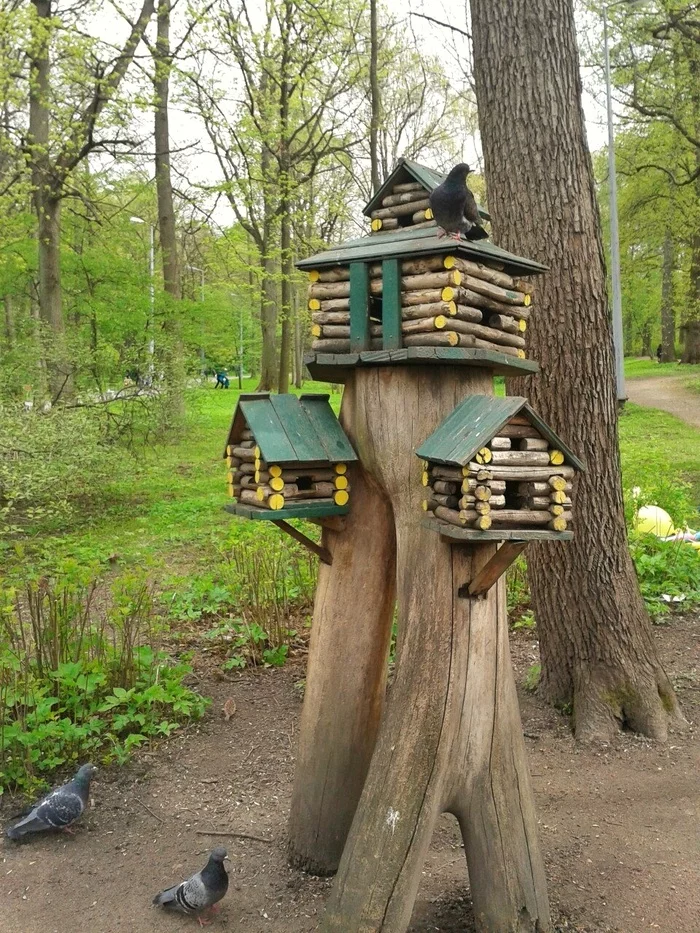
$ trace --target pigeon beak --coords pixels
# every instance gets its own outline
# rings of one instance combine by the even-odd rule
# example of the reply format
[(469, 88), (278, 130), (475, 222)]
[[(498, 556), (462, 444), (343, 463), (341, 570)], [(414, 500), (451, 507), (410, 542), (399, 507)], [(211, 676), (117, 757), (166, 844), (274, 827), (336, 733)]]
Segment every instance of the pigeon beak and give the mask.
[(227, 854), (224, 858), (224, 861), (231, 861), (231, 859)]

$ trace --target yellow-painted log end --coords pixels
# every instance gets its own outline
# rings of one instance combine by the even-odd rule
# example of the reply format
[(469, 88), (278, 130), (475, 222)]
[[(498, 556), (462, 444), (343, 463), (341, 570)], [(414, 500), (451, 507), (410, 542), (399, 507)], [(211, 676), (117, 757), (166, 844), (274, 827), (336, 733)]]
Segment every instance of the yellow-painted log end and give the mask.
[(562, 516), (557, 516), (551, 521), (551, 526), (555, 531), (562, 532), (567, 529), (567, 523), (566, 519)]
[(518, 349), (517, 356), (520, 359), (525, 359), (526, 357), (525, 351), (521, 349)]
[(529, 294), (525, 294), (523, 303), (525, 307), (529, 307), (531, 303), (531, 297)]
[(334, 503), (340, 506), (343, 506), (347, 504), (349, 500), (349, 493), (345, 490), (339, 490), (335, 492), (334, 497)]
[(256, 497), (260, 502), (264, 501), (265, 496), (264, 491), (261, 486), (256, 491)]
[(316, 311), (320, 310), (321, 305), (319, 299), (315, 298), (311, 298), (308, 302), (308, 306), (311, 311)]
[(478, 453), (483, 459), (477, 462), (483, 463), (487, 463), (491, 462), (492, 458), (492, 454), (491, 450), (487, 447), (482, 447)]
[(461, 284), (462, 278), (462, 273), (457, 269), (453, 269), (451, 272), (451, 284), (458, 286)]
[(234, 467), (234, 460), (235, 459), (230, 456), (228, 457), (227, 458), (227, 466), (230, 468)]
[(426, 471), (422, 472), (421, 481), (422, 486), (427, 487), (429, 484), (430, 480), (429, 473)]
[(317, 324), (313, 324), (311, 329), (311, 333), (313, 337), (320, 337), (322, 332), (321, 326)]
[(434, 320), (434, 327), (437, 329), (442, 329), (446, 326), (447, 320), (443, 315), (438, 315)]
[(422, 501), (422, 510), (427, 512), (429, 510), (428, 507), (428, 501), (427, 499)]
[(550, 507), (550, 512), (555, 516), (559, 516), (563, 514), (565, 510), (563, 505), (555, 504)]
[(254, 466), (256, 471), (260, 470), (262, 466), (262, 461), (260, 458), (256, 458), (254, 462)]
[(560, 465), (564, 463), (564, 455), (562, 451), (556, 449), (552, 449), (549, 453), (550, 459), (550, 463), (554, 465)]
[(456, 296), (455, 291), (451, 286), (447, 286), (442, 289), (441, 296), (441, 300), (444, 301), (449, 302), (454, 300)]
[(261, 457), (261, 450), (259, 446), (255, 446), (253, 450), (254, 455), (256, 459), (260, 459)]
[(226, 449), (226, 453), (229, 458), (233, 455), (233, 446), (231, 445), (227, 445)]
[(448, 312), (450, 316), (455, 316), (457, 312), (457, 308), (456, 303), (455, 301), (450, 301), (448, 304)]
[(432, 220), (434, 215), (433, 214), (432, 210), (429, 206), (425, 211), (424, 216), (425, 216), (425, 220)]
[(235, 497), (234, 486), (231, 482), (228, 485), (228, 496), (232, 498), (234, 498)]
[(347, 464), (343, 463), (336, 463), (334, 468), (336, 473), (341, 475), (347, 473)]
[(445, 269), (452, 269), (455, 265), (456, 260), (454, 256), (445, 256), (443, 259), (443, 265)]
[(557, 491), (565, 489), (566, 483), (566, 479), (561, 476), (554, 476), (550, 478), (549, 483), (552, 488)]
[(277, 477), (281, 476), (282, 472), (282, 468), (277, 465), (272, 465), (267, 469), (271, 477)]
[(320, 274), (318, 270), (312, 270), (308, 272), (308, 276), (309, 282), (314, 283), (319, 280)]
[(382, 226), (382, 219), (375, 219), (371, 221), (371, 229), (375, 232), (381, 230)]
[(341, 490), (347, 489), (348, 485), (348, 478), (343, 475), (337, 475), (335, 481), (335, 488)]
[(566, 493), (561, 489), (556, 489), (556, 487), (550, 495), (550, 498), (553, 503), (560, 504), (564, 504), (566, 497)]
[(492, 520), (490, 514), (483, 514), (478, 517), (474, 523), (475, 527), (481, 530), (488, 530), (492, 524)]
[(285, 485), (284, 481), (282, 477), (271, 477), (269, 481), (269, 486), (276, 492), (281, 492)]
[(230, 471), (227, 475), (227, 480), (228, 484), (233, 484), (234, 482), (234, 474)]
[(284, 497), (280, 493), (276, 493), (269, 497), (268, 503), (269, 507), (273, 510), (279, 510), (283, 508), (285, 503)]
[(520, 332), (525, 332), (527, 329), (527, 323), (524, 319), (520, 319), (518, 323), (518, 328)]
[(449, 332), (448, 337), (450, 346), (455, 346), (458, 344), (459, 340), (457, 333), (453, 332)]

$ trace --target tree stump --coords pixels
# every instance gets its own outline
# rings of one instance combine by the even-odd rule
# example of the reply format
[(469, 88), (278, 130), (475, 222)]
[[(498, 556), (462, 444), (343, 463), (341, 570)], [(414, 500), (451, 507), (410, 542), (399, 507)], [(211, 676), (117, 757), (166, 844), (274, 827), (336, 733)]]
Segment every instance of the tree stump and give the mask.
[[(313, 619), (300, 738), (289, 828), (289, 858), (292, 865), (320, 876), (336, 872), (363, 787), (374, 748), (385, 696), (388, 653), (395, 597), (395, 539), (390, 503), (359, 463), (350, 467), (349, 477), (352, 490), (352, 508), (341, 533), (324, 529), (322, 544), (332, 553), (333, 565), (320, 564)], [(343, 397), (340, 421), (353, 444), (354, 391), (349, 384)]]
[[(351, 933), (402, 933), (409, 925), (423, 863), (437, 818), (444, 810), (457, 816), (464, 839), (477, 927), (494, 933), (550, 930), (544, 871), (537, 840), (535, 816), (508, 647), (504, 579), (481, 600), (459, 598), (458, 591), (494, 553), (496, 545), (450, 546), (433, 530), (422, 525), (420, 465), (413, 451), (468, 393), (492, 394), (492, 376), (487, 370), (417, 367), (356, 369), (346, 389), (351, 398), (351, 437), (365, 469), (382, 492), (376, 499), (390, 503), (395, 527), (399, 621), (396, 678), (321, 930)], [(300, 755), (296, 787), (314, 780), (318, 770)], [(342, 648), (345, 668), (367, 664), (350, 640)], [(315, 654), (315, 673), (308, 680), (330, 677), (320, 672), (322, 665), (339, 666), (336, 658)], [(336, 729), (333, 737), (342, 744), (332, 755), (334, 760), (346, 756), (351, 737)], [(333, 697), (323, 713), (329, 720), (348, 714)], [(372, 568), (364, 550), (356, 547), (352, 558), (369, 572)], [(322, 607), (328, 626), (344, 608), (340, 605)], [(330, 576), (348, 571), (335, 559)], [(322, 839), (331, 832), (316, 822), (316, 831)], [(315, 717), (306, 709), (302, 731)], [(328, 761), (331, 753), (316, 746), (315, 752)], [(359, 709), (366, 701), (358, 691), (354, 699)], [(301, 814), (293, 811), (292, 826), (298, 825)], [(303, 735), (302, 746), (310, 747), (309, 736)], [(318, 600), (315, 616), (322, 617)]]

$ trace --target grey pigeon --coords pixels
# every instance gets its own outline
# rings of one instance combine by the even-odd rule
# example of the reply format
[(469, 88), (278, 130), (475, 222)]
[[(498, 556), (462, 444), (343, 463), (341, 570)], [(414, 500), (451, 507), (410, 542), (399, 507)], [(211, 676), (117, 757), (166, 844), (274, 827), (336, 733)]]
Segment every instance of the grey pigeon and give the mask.
[(476, 201), (466, 183), (466, 179), (471, 170), (467, 164), (461, 163), (452, 168), (445, 181), (433, 190), (429, 198), (434, 218), (438, 226), (458, 241), (463, 233), (467, 240), (485, 239), (488, 235), (480, 223), (480, 218)]
[(81, 815), (88, 801), (91, 780), (97, 769), (90, 763), (81, 767), (71, 781), (48, 794), (18, 822), (7, 830), (7, 836), (13, 840), (18, 840), (29, 833), (62, 830), (70, 832), (69, 828)]
[[(228, 889), (229, 879), (223, 863), (228, 858), (226, 849), (218, 846), (211, 853), (207, 864), (201, 871), (184, 881), (159, 893), (153, 900), (153, 904), (184, 913), (198, 915), (208, 911), (214, 912), (216, 903), (224, 897)], [(209, 922), (198, 916), (199, 923), (202, 927)]]

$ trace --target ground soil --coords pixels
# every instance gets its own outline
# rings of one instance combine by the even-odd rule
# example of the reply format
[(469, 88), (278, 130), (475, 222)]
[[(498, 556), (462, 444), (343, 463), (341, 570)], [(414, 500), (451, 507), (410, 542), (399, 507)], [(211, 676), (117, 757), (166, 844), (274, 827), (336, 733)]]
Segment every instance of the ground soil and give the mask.
[[(204, 865), (206, 849), (224, 843), (232, 859), (229, 892), (211, 928), (259, 933), (306, 933), (317, 929), (331, 882), (289, 870), (285, 860), (285, 838), (304, 673), (304, 656), (295, 657), (283, 670), (220, 675), (219, 660), (197, 654), (198, 689), (214, 700), (205, 720), (126, 767), (102, 770), (92, 787), (93, 805), (83, 818), (75, 837), (36, 837), (24, 845), (0, 841), (0, 933), (153, 933), (199, 929), (194, 919), (166, 915), (149, 905), (155, 892)], [(575, 746), (566, 719), (521, 688), (520, 700), (557, 931), (699, 933), (700, 924), (700, 735), (694, 726), (700, 714), (700, 615), (687, 615), (653, 631), (692, 728), (662, 746), (624, 734), (615, 743), (588, 749)], [(444, 816), (434, 836), (410, 930), (417, 933), (473, 931), (466, 865), (454, 819)], [(534, 635), (519, 631), (511, 639), (518, 683), (538, 657)], [(253, 834), (266, 841), (207, 835), (209, 829)], [(236, 714), (226, 723), (221, 709), (228, 698), (235, 700)], [(8, 818), (14, 801), (3, 801), (0, 817)]]
[(661, 376), (649, 378), (631, 379), (626, 381), (626, 390), (629, 401), (642, 406), (660, 409), (677, 417), (696, 427), (700, 427), (700, 393), (689, 390), (685, 384), (688, 378), (687, 376)]

